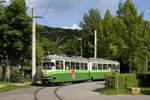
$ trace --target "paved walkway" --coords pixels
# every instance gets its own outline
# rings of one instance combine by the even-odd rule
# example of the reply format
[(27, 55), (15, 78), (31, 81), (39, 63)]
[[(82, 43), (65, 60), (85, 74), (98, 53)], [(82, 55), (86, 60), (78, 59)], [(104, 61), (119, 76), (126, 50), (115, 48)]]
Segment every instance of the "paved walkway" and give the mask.
[(0, 89), (1, 88), (5, 86), (7, 85), (0, 85)]

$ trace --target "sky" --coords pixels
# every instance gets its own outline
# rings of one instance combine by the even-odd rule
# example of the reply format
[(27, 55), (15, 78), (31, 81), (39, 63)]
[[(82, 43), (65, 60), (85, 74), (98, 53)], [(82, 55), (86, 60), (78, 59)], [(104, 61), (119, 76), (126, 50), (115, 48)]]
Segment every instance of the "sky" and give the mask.
[[(118, 8), (118, 4), (119, 2), (123, 2), (123, 3), (127, 0), (26, 0), (27, 6), (28, 6), (28, 10), (27, 12), (31, 17), (32, 13), (32, 7), (36, 8), (36, 15), (39, 16), (44, 16), (44, 18), (42, 19), (36, 19), (36, 22), (42, 25), (45, 25), (51, 27), (72, 28), (70, 29), (80, 29), (79, 24), (83, 19), (84, 14), (89, 12), (88, 11), (92, 8), (98, 8), (103, 19), (105, 12), (108, 8), (110, 10), (112, 15), (115, 16)], [(135, 5), (135, 6), (138, 10), (139, 14), (144, 11), (144, 19), (149, 20), (150, 22), (150, 8), (149, 3), (150, 5), (150, 0), (132, 0), (132, 1)], [(50, 4), (50, 6), (48, 5)], [(49, 9), (48, 7), (49, 6)]]

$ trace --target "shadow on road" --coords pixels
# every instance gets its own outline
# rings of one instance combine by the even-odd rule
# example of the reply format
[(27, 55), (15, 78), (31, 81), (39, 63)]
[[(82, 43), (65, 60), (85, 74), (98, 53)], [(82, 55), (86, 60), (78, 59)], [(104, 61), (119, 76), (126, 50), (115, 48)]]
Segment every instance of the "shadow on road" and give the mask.
[(98, 92), (99, 92), (105, 88), (97, 88), (91, 91)]
[(36, 83), (37, 84), (32, 84), (32, 86), (41, 87), (50, 87), (57, 86), (59, 85), (52, 84), (48, 84)]

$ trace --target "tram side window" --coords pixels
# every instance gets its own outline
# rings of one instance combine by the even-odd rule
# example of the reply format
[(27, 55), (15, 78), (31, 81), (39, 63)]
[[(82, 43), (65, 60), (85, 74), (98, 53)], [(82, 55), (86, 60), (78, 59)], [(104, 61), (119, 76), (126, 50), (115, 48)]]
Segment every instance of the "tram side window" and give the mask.
[(88, 68), (87, 63), (85, 63), (85, 70), (89, 69)]
[(65, 70), (70, 70), (70, 62), (65, 62)]
[(108, 64), (108, 69), (111, 70), (112, 70), (111, 65), (112, 64)]
[(106, 70), (107, 70), (107, 64), (103, 64), (103, 69)]
[(61, 70), (63, 70), (63, 61), (56, 61), (56, 69)]
[(79, 70), (82, 70), (83, 63), (79, 63)]
[(82, 71), (83, 70), (87, 70), (87, 63), (83, 63)]
[(71, 62), (71, 70), (75, 70), (75, 62)]
[(81, 63), (81, 68), (79, 69), (84, 70), (84, 65), (85, 64)]
[(76, 63), (76, 70), (79, 70), (79, 63)]
[(113, 64), (113, 71), (115, 68), (115, 64)]
[(92, 70), (97, 70), (97, 65), (96, 64), (92, 64)]
[(98, 70), (102, 70), (102, 64), (98, 64)]

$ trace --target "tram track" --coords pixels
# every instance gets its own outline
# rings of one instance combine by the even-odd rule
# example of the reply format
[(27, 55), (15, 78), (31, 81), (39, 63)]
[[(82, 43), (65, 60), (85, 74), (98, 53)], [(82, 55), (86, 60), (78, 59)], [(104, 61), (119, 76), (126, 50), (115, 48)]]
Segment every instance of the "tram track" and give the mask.
[[(58, 90), (63, 87), (65, 86), (58, 86), (56, 87), (52, 87), (55, 89), (52, 91), (55, 97), (59, 100), (64, 100), (64, 98), (63, 98), (58, 94)], [(34, 95), (34, 100), (39, 100), (38, 96), (37, 96), (40, 91), (48, 87), (42, 87), (38, 89), (34, 92), (33, 97)]]
[(60, 100), (64, 100), (60, 95), (59, 96), (57, 91), (64, 86), (60, 86), (55, 89), (55, 93), (56, 97)]
[(38, 89), (34, 92), (33, 96), (34, 94), (34, 100), (38, 100), (37, 95), (38, 92), (43, 89), (47, 87), (43, 87)]

